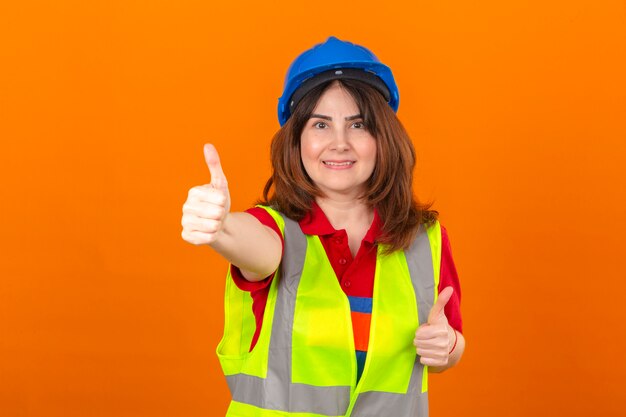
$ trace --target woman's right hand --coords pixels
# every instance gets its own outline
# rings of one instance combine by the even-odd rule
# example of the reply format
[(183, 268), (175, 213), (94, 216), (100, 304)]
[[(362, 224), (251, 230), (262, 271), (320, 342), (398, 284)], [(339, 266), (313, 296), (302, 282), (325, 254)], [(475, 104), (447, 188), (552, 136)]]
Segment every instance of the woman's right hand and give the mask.
[(220, 238), (226, 219), (230, 210), (230, 198), (227, 181), (221, 166), (219, 156), (215, 147), (210, 144), (204, 144), (204, 151), (205, 159), (211, 175), (211, 183), (194, 187), (189, 190), (188, 197), (183, 206), (182, 227), (182, 238), (186, 241), (196, 245), (213, 244)]

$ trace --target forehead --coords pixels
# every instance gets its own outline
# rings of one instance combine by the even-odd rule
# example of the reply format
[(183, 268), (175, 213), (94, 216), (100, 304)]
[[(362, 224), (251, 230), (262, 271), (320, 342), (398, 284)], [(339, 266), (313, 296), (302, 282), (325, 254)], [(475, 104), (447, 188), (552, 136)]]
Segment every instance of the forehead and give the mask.
[(350, 113), (350, 115), (358, 113), (359, 109), (357, 103), (343, 85), (341, 85), (338, 81), (334, 81), (322, 94), (315, 107), (314, 112), (317, 113)]

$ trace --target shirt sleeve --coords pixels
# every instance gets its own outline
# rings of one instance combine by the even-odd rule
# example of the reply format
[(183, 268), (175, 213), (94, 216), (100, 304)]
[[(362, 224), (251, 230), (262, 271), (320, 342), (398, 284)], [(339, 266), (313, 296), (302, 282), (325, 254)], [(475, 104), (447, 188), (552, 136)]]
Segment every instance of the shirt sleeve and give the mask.
[[(261, 290), (269, 286), (274, 275), (274, 272), (262, 280), (254, 282), (249, 281), (244, 278), (239, 268), (231, 264), (230, 269), (231, 275), (236, 286), (243, 291), (254, 292)], [(284, 245), (282, 234), (276, 222), (267, 211), (259, 207), (254, 207), (244, 211), (252, 215), (264, 225), (270, 227), (277, 233), (281, 240), (281, 245)]]
[(460, 308), (461, 294), (460, 284), (456, 268), (453, 260), (449, 238), (445, 228), (441, 226), (442, 247), (440, 271), (440, 279), (438, 292), (449, 286), (453, 287), (454, 291), (444, 310), (446, 316), (451, 327), (462, 333), (462, 320)]

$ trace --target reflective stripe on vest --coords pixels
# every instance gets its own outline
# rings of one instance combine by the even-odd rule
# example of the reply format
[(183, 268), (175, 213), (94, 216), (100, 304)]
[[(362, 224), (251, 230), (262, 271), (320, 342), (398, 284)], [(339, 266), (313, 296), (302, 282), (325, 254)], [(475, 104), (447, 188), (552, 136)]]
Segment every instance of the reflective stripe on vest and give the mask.
[(437, 295), (440, 236), (439, 224), (435, 224), (426, 231), (421, 227), (410, 248), (385, 256), (378, 250), (368, 353), (362, 377), (356, 387), (356, 362), (349, 303), (339, 284), (318, 237), (304, 235), (297, 223), (263, 206), (276, 219), (284, 235), (285, 245), (281, 265), (270, 287), (260, 335), (255, 348), (248, 352), (254, 326), (249, 293), (239, 290), (228, 276), (225, 305), (226, 321), (224, 336), (217, 350), (232, 396), (232, 401), (227, 415), (240, 417), (289, 416), (297, 412), (299, 417), (336, 416), (372, 417), (383, 415), (424, 417), (428, 415), (427, 382), (427, 368), (420, 364), (412, 343), (418, 323), (424, 323)]

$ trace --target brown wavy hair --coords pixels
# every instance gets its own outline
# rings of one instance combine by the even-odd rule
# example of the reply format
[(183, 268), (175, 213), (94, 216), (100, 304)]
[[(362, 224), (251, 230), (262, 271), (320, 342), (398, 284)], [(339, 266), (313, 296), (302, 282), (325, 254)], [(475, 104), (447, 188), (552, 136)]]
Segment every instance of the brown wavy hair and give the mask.
[[(361, 113), (365, 127), (376, 139), (377, 149), (375, 168), (366, 185), (366, 191), (361, 197), (370, 208), (375, 208), (378, 212), (382, 223), (381, 232), (376, 243), (388, 245), (385, 252), (389, 253), (409, 247), (421, 223), (429, 224), (437, 220), (438, 212), (430, 210), (431, 204), (421, 204), (413, 194), (412, 185), (415, 162), (415, 150), (407, 133), (399, 119), (380, 93), (368, 84), (357, 80), (337, 80), (341, 85), (354, 99)], [(315, 197), (324, 197), (323, 193), (314, 183), (306, 172), (301, 159), (300, 137), (303, 130), (323, 93), (335, 81), (330, 81), (311, 90), (297, 105), (289, 119), (273, 137), (271, 145), (271, 160), (273, 171), (265, 186), (260, 204), (269, 205), (292, 219), (299, 221), (309, 212)]]

